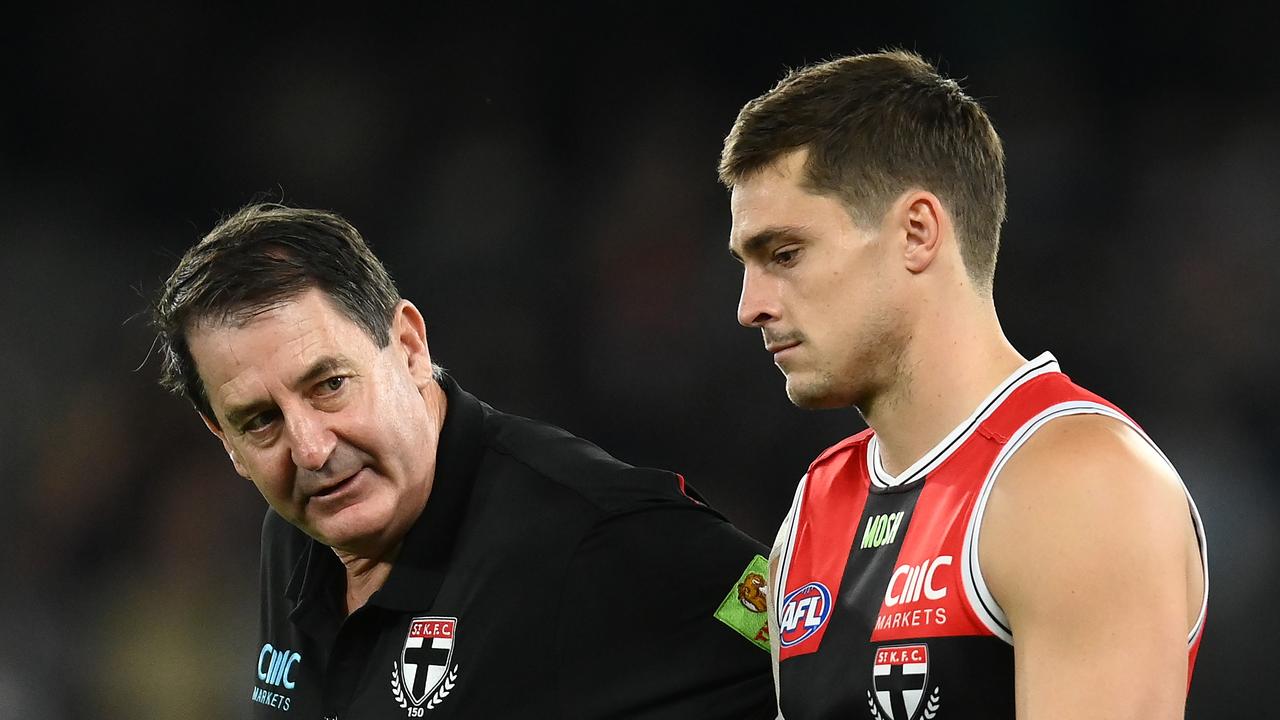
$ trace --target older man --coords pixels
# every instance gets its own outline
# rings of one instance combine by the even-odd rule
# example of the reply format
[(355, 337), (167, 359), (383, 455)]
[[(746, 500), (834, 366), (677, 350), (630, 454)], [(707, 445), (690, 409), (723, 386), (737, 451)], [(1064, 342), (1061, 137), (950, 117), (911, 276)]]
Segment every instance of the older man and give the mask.
[(270, 505), (262, 535), (262, 645), (244, 662), (256, 718), (528, 717), (533, 718), (739, 718), (771, 716), (772, 700), (763, 609), (738, 598), (762, 576), (762, 548), (702, 502), (676, 473), (632, 467), (558, 428), (499, 412), (472, 397), (431, 361), (423, 315), (399, 291), (354, 227), (330, 212), (254, 204), (222, 222), (182, 257), (157, 302), (156, 317), (164, 350), (164, 384), (189, 398), (240, 474), (252, 481)]

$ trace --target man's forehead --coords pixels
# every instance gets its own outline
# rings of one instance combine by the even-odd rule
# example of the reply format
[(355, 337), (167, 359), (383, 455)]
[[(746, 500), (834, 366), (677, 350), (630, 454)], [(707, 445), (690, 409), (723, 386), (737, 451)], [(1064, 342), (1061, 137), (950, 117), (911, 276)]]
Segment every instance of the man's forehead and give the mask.
[(778, 184), (778, 180), (764, 177), (758, 174), (742, 180), (735, 185), (731, 194), (730, 205), (732, 220), (729, 242), (731, 251), (740, 251), (744, 242), (750, 237), (759, 232), (763, 225), (770, 221), (771, 207), (776, 202), (776, 190), (773, 186)]
[(781, 160), (742, 179), (733, 188), (730, 201), (732, 224), (729, 243), (731, 252), (740, 252), (751, 239), (774, 228), (804, 224), (811, 211), (810, 204), (822, 197), (811, 192), (802, 183), (803, 168), (794, 166), (795, 160), (783, 167)]
[(241, 396), (262, 394), (270, 384), (290, 384), (324, 358), (346, 357), (360, 346), (360, 338), (372, 345), (363, 330), (330, 304), (313, 297), (302, 296), (295, 301), (285, 302), (238, 322), (206, 323), (193, 328), (188, 334), (188, 345), (194, 362), (213, 403), (230, 402)]

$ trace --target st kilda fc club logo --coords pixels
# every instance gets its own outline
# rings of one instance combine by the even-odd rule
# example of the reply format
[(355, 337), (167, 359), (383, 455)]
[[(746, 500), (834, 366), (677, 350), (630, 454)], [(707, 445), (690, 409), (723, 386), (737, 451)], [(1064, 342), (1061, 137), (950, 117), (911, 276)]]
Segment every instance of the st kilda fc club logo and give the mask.
[(924, 644), (911, 644), (876, 648), (873, 665), (873, 682), (874, 694), (869, 690), (867, 700), (872, 720), (933, 720), (939, 711), (941, 702), (939, 686), (935, 686), (927, 698), (925, 694), (928, 684), (928, 646)]
[(453, 690), (458, 676), (458, 665), (451, 663), (458, 622), (455, 617), (414, 617), (410, 623), (398, 662), (393, 663), (391, 683), (394, 698), (410, 717), (424, 717), (426, 710), (432, 710), (443, 702)]

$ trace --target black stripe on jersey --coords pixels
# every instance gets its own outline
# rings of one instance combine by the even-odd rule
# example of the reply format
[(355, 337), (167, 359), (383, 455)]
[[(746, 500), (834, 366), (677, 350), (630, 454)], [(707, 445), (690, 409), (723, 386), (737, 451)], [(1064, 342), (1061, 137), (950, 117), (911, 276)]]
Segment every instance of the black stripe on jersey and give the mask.
[[(879, 469), (873, 466), (871, 475), (873, 490), (890, 489), (907, 485), (918, 480), (926, 474), (935, 459), (946, 455), (959, 443), (963, 442), (988, 413), (993, 408), (1000, 403), (1027, 377), (1057, 362), (1056, 358), (1048, 356), (1043, 362), (1028, 367), (1009, 381), (1005, 389), (986, 403), (972, 415), (969, 421), (960, 432), (955, 434), (947, 445), (932, 454), (930, 462), (920, 468), (915, 475), (901, 482), (891, 484), (885, 483), (879, 479)], [(873, 461), (873, 465), (879, 465), (880, 456), (877, 448)]]
[[(917, 484), (900, 492), (868, 494), (849, 548), (805, 548), (802, 552), (847, 552), (847, 560), (837, 587), (833, 587), (833, 605), (821, 643), (816, 651), (783, 659), (779, 666), (782, 714), (786, 717), (865, 717), (875, 649), (871, 639), (890, 578), (898, 564), (922, 485)], [(892, 542), (878, 547), (862, 549), (862, 540), (868, 526), (876, 517), (904, 512)]]

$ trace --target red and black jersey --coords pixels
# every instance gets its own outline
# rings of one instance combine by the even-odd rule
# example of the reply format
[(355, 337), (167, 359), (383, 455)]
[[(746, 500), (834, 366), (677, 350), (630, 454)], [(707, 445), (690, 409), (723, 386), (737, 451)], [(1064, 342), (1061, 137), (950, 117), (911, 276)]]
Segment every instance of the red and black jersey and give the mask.
[[(800, 486), (771, 558), (775, 602), (770, 617), (781, 713), (788, 718), (864, 718), (894, 720), (1014, 717), (1013, 639), (1007, 618), (985, 584), (977, 553), (983, 514), (993, 483), (1007, 460), (1034, 432), (1052, 419), (1075, 414), (1101, 414), (1123, 421), (1150, 442), (1140, 428), (1114, 405), (1072, 383), (1047, 352), (1020, 368), (930, 452), (897, 477), (882, 467), (876, 436), (869, 430), (838, 443), (814, 461)], [(1189, 674), (1198, 645), (1204, 616), (1204, 603), (1188, 638)], [(1189, 508), (1204, 560), (1204, 538), (1199, 516), (1188, 495)]]

